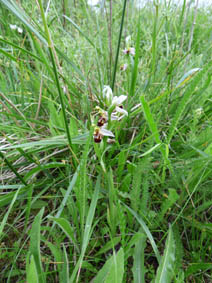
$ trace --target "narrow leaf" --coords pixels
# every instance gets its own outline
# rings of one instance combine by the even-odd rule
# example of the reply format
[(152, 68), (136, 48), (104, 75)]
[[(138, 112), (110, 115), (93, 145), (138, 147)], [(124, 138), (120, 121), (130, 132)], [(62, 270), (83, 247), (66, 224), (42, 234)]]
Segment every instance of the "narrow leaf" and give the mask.
[(44, 212), (44, 208), (40, 210), (40, 211), (35, 218), (33, 223), (32, 226), (30, 234), (30, 248), (29, 246), (30, 251), (34, 258), (35, 263), (39, 278), (39, 283), (45, 283), (45, 277), (42, 268), (41, 258), (40, 249), (40, 230), (42, 218)]

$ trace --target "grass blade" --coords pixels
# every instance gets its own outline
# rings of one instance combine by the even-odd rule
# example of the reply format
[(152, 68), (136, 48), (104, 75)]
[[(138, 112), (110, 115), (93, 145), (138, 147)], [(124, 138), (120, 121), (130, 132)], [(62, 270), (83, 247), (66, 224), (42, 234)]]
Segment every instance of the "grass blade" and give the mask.
[(0, 150), (0, 156), (5, 162), (12, 171), (22, 183), (26, 186), (27, 186), (27, 184), (23, 177), (22, 177), (10, 162), (3, 154)]
[(139, 57), (140, 43), (141, 32), (140, 17), (139, 18), (137, 26), (137, 34), (136, 45), (135, 54), (134, 65), (132, 73), (131, 83), (130, 90), (130, 98), (132, 98), (134, 96), (136, 83), (137, 76), (138, 70)]
[(157, 144), (161, 144), (163, 142), (161, 142), (159, 133), (157, 127), (157, 125), (154, 119), (148, 104), (145, 99), (144, 96), (141, 96), (140, 99), (143, 107), (143, 111), (148, 124), (151, 131), (154, 137), (155, 141)]
[(118, 60), (120, 48), (121, 39), (122, 35), (122, 33), (124, 22), (125, 13), (127, 0), (124, 0), (124, 4), (122, 13), (122, 17), (121, 22), (119, 35), (118, 44), (116, 52), (116, 54), (114, 68), (113, 74), (112, 83), (111, 89), (114, 90), (116, 75)]
[(39, 278), (39, 283), (44, 283), (46, 282), (45, 277), (43, 270), (41, 261), (40, 246), (40, 232), (42, 217), (44, 212), (44, 208), (42, 208), (38, 214), (36, 216), (32, 225), (31, 231), (30, 234), (30, 245), (29, 249), (31, 254), (33, 255), (37, 271)]
[(9, 208), (4, 216), (3, 220), (1, 221), (0, 230), (0, 239), (2, 234), (2, 233), (7, 220), (13, 206), (15, 202), (22, 187), (20, 186), (18, 190), (16, 192), (10, 204)]
[(123, 204), (126, 208), (135, 218), (139, 223), (140, 224), (142, 228), (149, 240), (155, 253), (156, 257), (158, 261), (159, 264), (160, 262), (160, 255), (158, 249), (151, 233), (149, 229), (141, 217), (136, 214), (133, 210), (123, 203)]
[(203, 76), (208, 70), (211, 66), (212, 65), (212, 61), (206, 66), (196, 75), (191, 84), (187, 89), (183, 95), (183, 96), (179, 104), (178, 105), (176, 112), (170, 127), (169, 129), (169, 133), (167, 139), (167, 143), (170, 144), (172, 138), (175, 132), (175, 130), (180, 119), (186, 106), (196, 87), (202, 78)]
[(74, 156), (74, 160), (77, 160), (75, 154), (72, 149), (72, 144), (70, 132), (67, 119), (65, 110), (65, 106), (61, 89), (59, 81), (58, 73), (56, 65), (55, 52), (53, 43), (51, 39), (50, 32), (47, 24), (45, 15), (42, 4), (41, 0), (38, 0), (39, 5), (41, 13), (42, 20), (43, 22), (46, 35), (48, 43), (48, 47), (52, 63), (53, 67), (53, 71), (55, 76), (55, 82), (57, 87), (61, 105), (66, 132), (70, 148)]

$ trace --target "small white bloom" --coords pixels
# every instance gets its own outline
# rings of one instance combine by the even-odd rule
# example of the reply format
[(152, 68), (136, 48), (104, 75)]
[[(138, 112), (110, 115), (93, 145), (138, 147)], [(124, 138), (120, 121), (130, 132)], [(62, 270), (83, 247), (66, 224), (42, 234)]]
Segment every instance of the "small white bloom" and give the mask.
[(130, 47), (128, 48), (127, 48), (123, 50), (124, 54), (132, 54), (130, 55), (135, 56), (135, 48), (134, 47)]
[(113, 97), (113, 93), (111, 88), (109, 87), (111, 86), (105, 85), (103, 89), (103, 97), (105, 100), (107, 105), (110, 105), (112, 101)]
[(19, 27), (17, 29), (18, 33), (21, 33), (19, 34), (23, 33), (23, 29)]
[(94, 6), (99, 4), (99, 0), (88, 0), (88, 5)]
[(114, 96), (112, 100), (112, 105), (118, 106), (122, 104), (127, 98), (127, 96), (126, 95), (122, 95), (120, 96)]
[(203, 112), (203, 108), (201, 106), (199, 109), (198, 107), (195, 111), (197, 116), (201, 116)]
[(67, 87), (64, 85), (62, 88), (64, 93), (67, 94)]
[(12, 24), (10, 24), (10, 28), (13, 30), (16, 30), (17, 28), (17, 26)]

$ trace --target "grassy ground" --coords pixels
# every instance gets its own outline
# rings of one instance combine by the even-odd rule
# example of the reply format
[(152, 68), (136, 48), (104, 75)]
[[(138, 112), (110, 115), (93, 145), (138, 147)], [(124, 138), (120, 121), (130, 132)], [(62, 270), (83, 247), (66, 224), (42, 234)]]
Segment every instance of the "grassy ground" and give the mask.
[[(140, 10), (135, 9), (132, 1), (105, 1), (98, 13), (83, 1), (32, 1), (26, 0), (12, 1), (0, 0), (0, 220), (0, 282), (91, 282), (162, 282), (211, 282), (212, 258), (211, 242), (212, 238), (212, 133), (211, 88), (212, 64), (211, 55), (212, 39), (211, 14), (184, 3), (182, 7), (155, 3)], [(123, 102), (117, 103), (117, 97), (122, 96)]]

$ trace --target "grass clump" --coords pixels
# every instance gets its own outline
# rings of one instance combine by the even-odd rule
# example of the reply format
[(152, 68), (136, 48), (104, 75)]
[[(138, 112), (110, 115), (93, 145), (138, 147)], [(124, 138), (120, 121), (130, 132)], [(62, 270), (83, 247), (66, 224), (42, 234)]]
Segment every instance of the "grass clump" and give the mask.
[(211, 80), (212, 71), (211, 50), (211, 16), (206, 10), (188, 5), (185, 0), (182, 6), (155, 1), (138, 10), (133, 1), (100, 1), (95, 10), (85, 1), (36, 1), (10, 1), (0, 0), (0, 23), (2, 32), (0, 38), (0, 182), (0, 237), (1, 241), (0, 282), (105, 282), (211, 282), (211, 232), (212, 181)]

